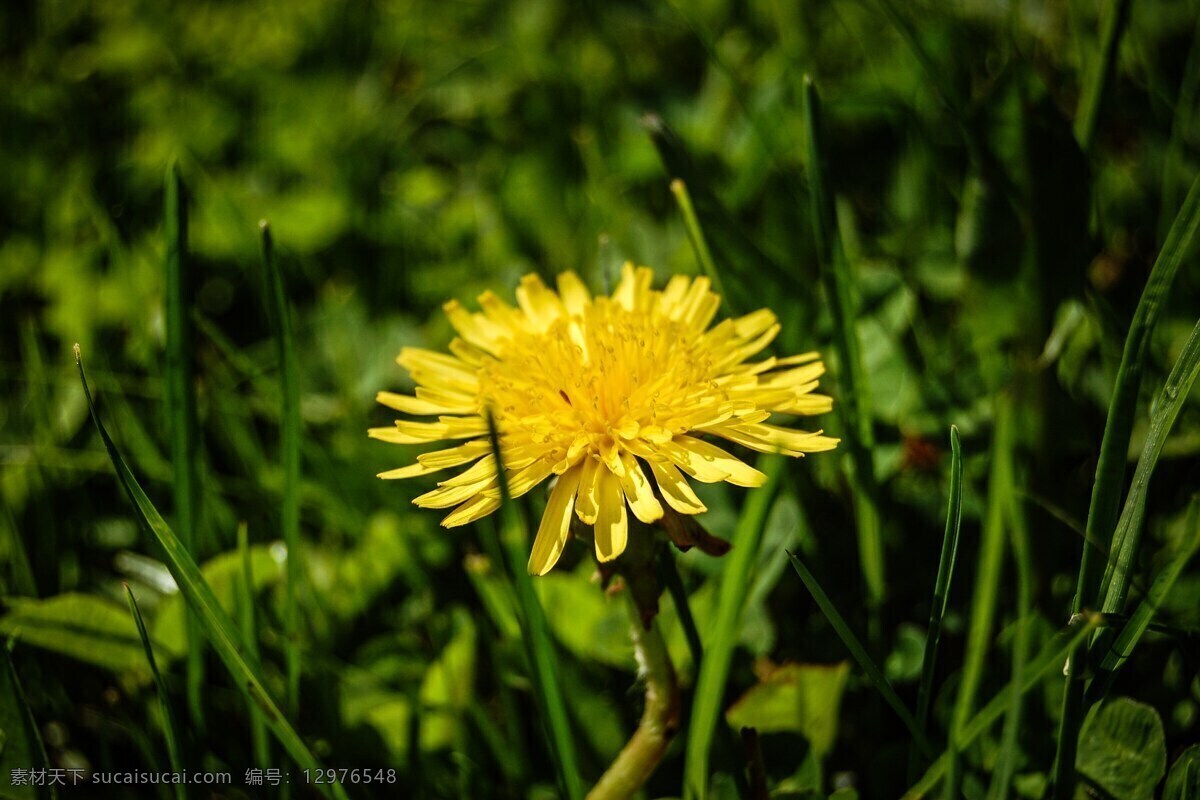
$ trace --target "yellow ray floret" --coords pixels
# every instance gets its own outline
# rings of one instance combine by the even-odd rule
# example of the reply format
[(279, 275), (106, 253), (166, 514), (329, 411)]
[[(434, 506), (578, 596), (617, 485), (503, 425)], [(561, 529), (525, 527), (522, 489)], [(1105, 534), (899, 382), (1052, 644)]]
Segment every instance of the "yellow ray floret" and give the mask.
[(662, 291), (652, 290), (652, 271), (626, 264), (613, 295), (593, 297), (575, 273), (562, 273), (553, 291), (534, 274), (521, 279), (514, 307), (490, 292), (480, 296), (478, 314), (451, 300), (443, 308), (458, 334), (446, 353), (405, 347), (397, 359), (418, 386), (412, 396), (380, 391), (379, 403), (420, 420), (399, 419), (393, 427), (370, 429), (370, 436), (404, 446), (462, 439), (466, 442), (420, 455), (415, 463), (379, 474), (382, 479), (410, 478), (470, 464), (413, 501), (425, 508), (453, 508), (443, 526), (467, 525), (500, 507), (499, 468), (487, 437), (486, 412), (491, 409), (499, 433), (505, 481), (515, 497), (549, 480), (554, 481), (532, 550), (529, 571), (541, 575), (553, 567), (562, 553), (575, 517), (593, 528), (597, 559), (607, 562), (621, 555), (628, 541), (630, 516), (650, 525), (663, 517), (665, 505), (681, 515), (706, 511), (687, 479), (759, 487), (766, 476), (733, 454), (701, 437), (718, 437), (751, 450), (797, 456), (834, 449), (837, 439), (768, 423), (773, 414), (814, 415), (831, 410), (832, 398), (815, 392), (825, 367), (816, 353), (754, 361), (781, 329), (774, 314), (766, 308), (711, 326), (721, 302), (706, 278), (673, 277)]

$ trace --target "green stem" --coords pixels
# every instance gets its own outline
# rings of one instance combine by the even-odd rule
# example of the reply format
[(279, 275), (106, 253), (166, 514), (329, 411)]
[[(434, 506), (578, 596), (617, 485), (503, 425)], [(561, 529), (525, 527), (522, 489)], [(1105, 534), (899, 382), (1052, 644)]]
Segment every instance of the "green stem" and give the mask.
[(588, 800), (616, 800), (630, 797), (645, 783), (661, 761), (679, 727), (680, 705), (678, 682), (664, 641), (656, 622), (645, 627), (631, 591), (626, 591), (631, 619), (631, 632), (640, 677), (645, 685), (645, 707), (637, 730), (588, 795)]

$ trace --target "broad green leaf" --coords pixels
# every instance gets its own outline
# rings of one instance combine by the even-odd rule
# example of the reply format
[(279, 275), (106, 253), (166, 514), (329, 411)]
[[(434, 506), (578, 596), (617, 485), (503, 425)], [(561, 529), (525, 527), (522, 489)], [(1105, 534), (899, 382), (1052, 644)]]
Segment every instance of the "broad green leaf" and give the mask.
[(421, 746), (425, 751), (452, 747), (459, 741), (458, 728), (472, 698), (476, 661), (476, 628), (467, 611), (459, 609), (453, 613), (454, 634), (437, 659), (425, 674), (419, 695), (423, 710), (421, 733)]
[(1122, 697), (1106, 702), (1087, 720), (1081, 733), (1076, 768), (1080, 775), (1112, 796), (1124, 800), (1150, 800), (1154, 795), (1154, 790), (1166, 771), (1166, 747), (1162, 723), (1156, 711), (1150, 706)]
[[(242, 579), (241, 554), (235, 550), (220, 554), (206, 562), (201, 568), (201, 574), (211, 588), (221, 607), (227, 614), (234, 615), (237, 609), (236, 600), (239, 583)], [(185, 621), (187, 613), (187, 602), (181, 594), (175, 594), (164, 600), (151, 626), (155, 640), (165, 650), (164, 654), (172, 658), (184, 652), (185, 644)], [(280, 581), (283, 569), (278, 549), (268, 545), (257, 545), (249, 548), (254, 594)]]
[(832, 665), (786, 664), (776, 669), (764, 680), (747, 691), (726, 713), (726, 721), (735, 728), (753, 727), (761, 733), (790, 732), (803, 734), (819, 757), (823, 757), (832, 749), (837, 733), (840, 703), (849, 673), (849, 661)]
[(621, 669), (635, 669), (632, 645), (630, 641), (628, 616), (617, 602), (612, 602), (599, 587), (589, 580), (594, 568), (586, 563), (574, 572), (554, 571), (534, 581), (534, 587), (546, 613), (546, 619), (557, 639), (570, 651), (578, 657)]
[[(77, 593), (67, 593), (42, 600), (12, 598), (8, 601), (9, 611), (0, 621), (0, 632), (29, 645), (48, 650), (115, 672), (131, 672), (139, 674), (143, 680), (148, 679), (145, 656), (136, 626), (127, 609), (116, 603), (97, 596)], [(172, 655), (180, 655), (184, 650), (176, 645)], [(160, 650), (169, 649), (159, 642)]]
[(1176, 759), (1169, 772), (1163, 791), (1162, 800), (1200, 800), (1200, 745), (1193, 745), (1188, 748)]

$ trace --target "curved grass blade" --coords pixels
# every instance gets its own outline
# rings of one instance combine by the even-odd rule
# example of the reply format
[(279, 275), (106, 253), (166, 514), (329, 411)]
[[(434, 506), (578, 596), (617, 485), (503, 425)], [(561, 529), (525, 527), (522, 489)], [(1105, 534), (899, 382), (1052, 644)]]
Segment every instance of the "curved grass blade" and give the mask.
[(1155, 403), (1146, 443), (1138, 462), (1126, 502), (1113, 537), (1109, 563), (1101, 585), (1104, 598), (1101, 610), (1106, 613), (1119, 613), (1123, 611), (1143, 527), (1149, 483), (1168, 436), (1200, 372), (1200, 320), (1194, 327), (1183, 350), (1172, 369)]
[(295, 716), (299, 710), (299, 692), (301, 672), (298, 597), (302, 577), (303, 555), (301, 551), (299, 491), (300, 477), (300, 423), (297, 361), (287, 300), (282, 278), (274, 252), (273, 243), (268, 223), (263, 220), (260, 224), (262, 236), (262, 255), (269, 285), (271, 318), (274, 325), (280, 374), (281, 412), (281, 457), (283, 472), (281, 517), (282, 537), (287, 549), (283, 620), (285, 661), (287, 680), (286, 704), (289, 714)]
[(568, 800), (580, 800), (583, 796), (583, 788), (578, 767), (578, 761), (562, 691), (558, 681), (557, 657), (544, 611), (534, 590), (527, 566), (529, 542), (526, 526), (518, 508), (509, 491), (494, 419), (489, 412), (487, 417), (492, 450), (496, 460), (501, 503), (500, 509), (501, 543), (515, 586), (529, 664), (537, 701), (536, 705), (549, 738), (561, 787)]
[(983, 527), (965, 659), (948, 737), (948, 773), (943, 796), (948, 800), (957, 800), (962, 790), (961, 752), (965, 745), (965, 729), (971, 718), (992, 638), (1004, 551), (1005, 516), (1007, 507), (1015, 501), (1012, 486), (1012, 458), (1013, 436), (1011, 422), (1011, 401), (1006, 394), (999, 394), (995, 402), (995, 416), (992, 451), (992, 467), (989, 482), (987, 511)]
[[(945, 527), (928, 626), (918, 694), (916, 721), (918, 729), (923, 735), (927, 735), (929, 712), (932, 700), (937, 653), (944, 617), (947, 607), (950, 586), (956, 561), (961, 524), (963, 471), (961, 445), (957, 427), (952, 425), (950, 430), (951, 450), (950, 483), (948, 507)], [(915, 739), (910, 752), (909, 771), (909, 781), (915, 780), (920, 756)]]
[[(124, 585), (130, 610), (135, 622), (158, 693), (164, 736), (167, 748), (169, 762), (174, 773), (183, 773), (186, 769), (182, 758), (181, 739), (175, 715), (169, 699), (168, 687), (158, 668), (151, 643), (142, 616), (131, 587), (127, 584)], [(185, 784), (174, 784), (176, 797), (182, 800), (187, 796)]]
[(884, 551), (878, 502), (878, 488), (871, 454), (874, 444), (872, 416), (856, 327), (856, 310), (853, 295), (853, 279), (840, 241), (832, 195), (826, 177), (819, 95), (813, 79), (806, 75), (804, 79), (804, 118), (808, 142), (808, 175), (811, 204), (811, 221), (819, 261), (833, 318), (834, 347), (838, 357), (840, 372), (838, 376), (841, 414), (848, 433), (848, 445), (853, 466), (852, 482), (861, 566), (872, 611), (872, 632), (878, 630), (878, 609), (885, 597)]
[[(1038, 686), (1042, 680), (1057, 668), (1061, 669), (1064, 659), (1102, 623), (1101, 615), (1093, 613), (1084, 613), (1075, 615), (1068, 626), (1043, 647), (1038, 656), (1029, 662), (1021, 677), (1020, 682), (1011, 682), (992, 698), (964, 727), (958, 743), (961, 748), (968, 747), (997, 722), (1009, 706), (1011, 694), (1015, 691), (1023, 695)], [(928, 797), (945, 775), (949, 766), (950, 755), (948, 751), (938, 758), (930, 767), (922, 778), (904, 794), (902, 800), (915, 800)]]
[(1164, 602), (1184, 568), (1200, 549), (1200, 498), (1196, 498), (1191, 504), (1183, 537), (1171, 559), (1155, 579), (1147, 595), (1138, 606), (1131, 618), (1123, 627), (1109, 650), (1105, 652), (1097, 675), (1088, 691), (1088, 704), (1100, 701), (1109, 691), (1118, 671), (1128, 659), (1144, 634), (1150, 628), (1154, 615)]
[[(1200, 229), (1200, 180), (1197, 176), (1159, 254), (1138, 304), (1125, 342), (1101, 445), (1086, 527), (1086, 534), (1072, 612), (1077, 613), (1096, 602), (1101, 568), (1097, 555), (1109, 552), (1120, 506), (1125, 465), (1148, 343), (1180, 265), (1194, 254)], [(1083, 720), (1085, 649), (1081, 649), (1070, 658), (1056, 758), (1054, 800), (1070, 800), (1074, 797), (1075, 777), (1074, 766), (1080, 728)]]
[[(166, 177), (164, 206), (166, 249), (164, 268), (166, 304), (166, 404), (169, 421), (175, 519), (181, 543), (196, 556), (199, 491), (197, 469), (198, 420), (196, 406), (192, 325), (188, 299), (192, 293), (187, 251), (188, 235), (187, 192), (177, 163), (172, 164)], [(194, 619), (188, 618), (185, 628), (187, 638), (186, 681), (189, 712), (197, 731), (204, 730), (204, 641)]]
[(727, 680), (750, 581), (750, 573), (756, 560), (768, 513), (775, 497), (783, 469), (782, 456), (770, 455), (760, 459), (759, 467), (767, 476), (766, 484), (751, 494), (741, 515), (734, 538), (735, 545), (726, 558), (719, 585), (716, 615), (710, 641), (698, 670), (693, 697), (692, 713), (685, 747), (684, 800), (697, 800), (708, 797), (711, 748), (718, 724), (724, 724), (721, 718)]
[[(187, 603), (213, 647), (238, 686), (262, 712), (268, 726), (283, 748), (302, 769), (321, 770), (322, 766), (270, 697), (259, 674), (247, 662), (241, 651), (241, 636), (203, 577), (196, 562), (144, 492), (111, 439), (98, 414), (86, 378), (79, 349), (77, 344), (74, 351), (90, 414), (116, 472), (119, 481), (136, 511), (139, 524), (160, 543), (165, 555), (165, 562)], [(340, 800), (349, 800), (340, 783), (319, 785), (323, 795)]]
[(870, 680), (907, 729), (921, 752), (932, 757), (936, 752), (908, 708), (900, 698), (886, 678), (883, 672), (870, 656), (856, 635), (846, 622), (816, 579), (796, 554), (788, 552), (793, 567), (816, 602), (819, 608)]

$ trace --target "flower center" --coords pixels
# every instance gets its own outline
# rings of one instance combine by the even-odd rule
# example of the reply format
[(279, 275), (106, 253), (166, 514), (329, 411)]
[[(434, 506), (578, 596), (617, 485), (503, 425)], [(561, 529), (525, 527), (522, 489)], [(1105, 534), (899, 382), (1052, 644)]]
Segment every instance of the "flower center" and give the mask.
[(480, 370), (481, 397), (492, 406), (507, 445), (542, 445), (544, 456), (556, 461), (582, 451), (599, 455), (638, 435), (643, 428), (658, 426), (667, 417), (711, 391), (712, 360), (702, 338), (691, 334), (680, 324), (651, 313), (634, 313), (606, 298), (598, 298), (581, 317), (556, 319), (544, 332), (531, 331), (508, 341), (499, 357), (486, 359)]

